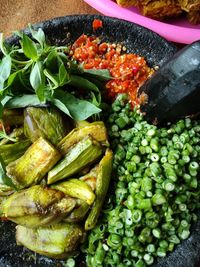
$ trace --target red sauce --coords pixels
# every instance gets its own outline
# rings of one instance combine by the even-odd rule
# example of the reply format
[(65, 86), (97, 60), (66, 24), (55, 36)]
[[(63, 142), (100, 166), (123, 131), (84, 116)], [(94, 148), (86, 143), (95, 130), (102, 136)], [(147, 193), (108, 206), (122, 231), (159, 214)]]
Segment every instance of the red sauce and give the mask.
[(108, 69), (113, 79), (106, 83), (106, 88), (108, 91), (108, 95), (113, 98), (119, 93), (128, 93), (131, 103), (134, 105), (138, 103), (137, 94), (139, 88), (149, 76), (153, 73), (153, 69), (149, 68), (144, 58), (138, 55), (132, 53), (128, 54), (125, 54), (126, 48), (121, 45), (117, 44), (105, 43), (101, 43), (99, 39), (95, 37), (90, 37), (83, 35), (72, 45), (72, 53), (74, 58), (80, 63), (82, 63), (84, 68), (89, 69)]

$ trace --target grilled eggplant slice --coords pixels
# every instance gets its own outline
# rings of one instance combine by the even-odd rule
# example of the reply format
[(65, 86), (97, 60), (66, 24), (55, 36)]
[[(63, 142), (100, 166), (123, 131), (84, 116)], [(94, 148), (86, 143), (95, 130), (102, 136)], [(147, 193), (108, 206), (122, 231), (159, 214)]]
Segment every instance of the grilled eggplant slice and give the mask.
[(105, 156), (102, 159), (99, 164), (96, 186), (95, 195), (96, 193), (96, 198), (94, 202), (91, 210), (85, 223), (85, 230), (89, 230), (95, 227), (104, 201), (107, 193), (110, 181), (112, 169), (113, 154), (111, 150), (107, 149)]
[(78, 246), (83, 240), (85, 236), (83, 229), (79, 225), (75, 224), (64, 223), (60, 223), (52, 226), (40, 227), (36, 229), (32, 229), (21, 226), (17, 226), (16, 235), (17, 244), (22, 245), (33, 251), (38, 253), (52, 258), (63, 259), (74, 254)]
[(84, 220), (85, 217), (90, 208), (90, 205), (87, 204), (86, 201), (79, 199), (77, 200), (77, 204), (74, 210), (65, 218), (64, 219), (65, 222), (73, 223), (75, 222), (79, 222), (83, 220)]
[(42, 137), (49, 141), (54, 145), (58, 145), (57, 144), (71, 129), (71, 127), (68, 122), (68, 127), (66, 127), (66, 123), (58, 110), (54, 108), (43, 108), (29, 107), (25, 109), (24, 116), (24, 127), (25, 135), (33, 142), (34, 142), (40, 137)]
[[(11, 139), (15, 139), (16, 141), (17, 142), (23, 140), (27, 139), (26, 138), (24, 134), (24, 127), (20, 127), (18, 128), (14, 128), (14, 130), (9, 134), (9, 138)], [(2, 139), (0, 142), (0, 146), (6, 144), (12, 143), (12, 141), (6, 138)]]
[(80, 177), (79, 180), (81, 180), (85, 182), (90, 186), (93, 191), (95, 191), (96, 187), (97, 176), (99, 169), (99, 164), (96, 165), (96, 166), (89, 171), (90, 172)]
[(4, 125), (14, 126), (19, 125), (23, 125), (24, 121), (23, 109), (22, 111), (22, 109), (4, 109), (3, 116), (3, 121)]
[(36, 185), (29, 188), (15, 193), (8, 197), (6, 201), (3, 204), (3, 216), (16, 223), (23, 226), (31, 228), (35, 228), (39, 226), (53, 224), (57, 223), (66, 216), (72, 211), (76, 204), (76, 200), (73, 198), (67, 196), (63, 193), (59, 191), (50, 188), (39, 186), (41, 185)]
[(31, 144), (31, 141), (27, 139), (26, 139), (15, 143), (9, 144), (0, 145), (0, 154), (5, 164), (6, 165), (7, 165), (12, 162), (16, 160), (22, 156)]
[(41, 180), (53, 166), (57, 163), (61, 156), (59, 152), (47, 141), (41, 137), (36, 142), (31, 145), (22, 157), (11, 163), (6, 167), (7, 175), (12, 178), (13, 183), (15, 184), (18, 189), (20, 189), (34, 185), (40, 182)]
[(87, 204), (90, 205), (94, 202), (95, 196), (90, 186), (85, 182), (78, 179), (70, 179), (70, 180), (53, 185), (51, 187), (55, 189), (59, 190), (72, 197), (78, 198), (83, 200), (86, 201)]
[(84, 126), (80, 126), (74, 129), (58, 143), (58, 148), (63, 155), (65, 155), (70, 149), (73, 146), (77, 143), (79, 142), (87, 136), (89, 135), (90, 136), (94, 139), (101, 143), (102, 145), (107, 146), (109, 145), (107, 135), (107, 131), (105, 126), (103, 122), (101, 121), (97, 121), (97, 122), (82, 124)]
[(91, 164), (97, 160), (102, 154), (103, 150), (99, 143), (95, 141), (90, 137), (87, 137), (72, 147), (66, 155), (63, 160), (60, 161), (48, 174), (48, 184), (51, 184), (56, 182), (65, 178), (71, 177), (75, 174), (77, 173), (85, 167)]

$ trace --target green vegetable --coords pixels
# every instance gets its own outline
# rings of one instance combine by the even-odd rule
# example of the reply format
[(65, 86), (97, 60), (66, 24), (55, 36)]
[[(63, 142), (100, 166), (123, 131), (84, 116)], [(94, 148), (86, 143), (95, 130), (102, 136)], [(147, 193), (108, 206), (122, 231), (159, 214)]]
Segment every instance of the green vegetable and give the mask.
[(3, 113), (3, 115), (2, 120), (4, 125), (14, 126), (18, 125), (22, 125), (24, 121), (23, 111), (22, 110), (14, 109), (13, 110), (5, 109)]
[(89, 205), (90, 205), (94, 202), (95, 198), (95, 195), (89, 185), (88, 185), (83, 181), (76, 179), (69, 179), (68, 181), (62, 182), (51, 186), (51, 188), (58, 190), (59, 190), (72, 197), (78, 198), (84, 201)]
[(98, 166), (98, 170), (96, 184), (95, 195), (96, 193), (96, 198), (94, 202), (91, 210), (85, 222), (85, 230), (90, 230), (95, 227), (96, 224), (104, 201), (107, 193), (110, 182), (111, 177), (112, 165), (113, 154), (111, 150), (107, 149), (105, 155), (100, 162)]
[(3, 193), (6, 192), (13, 191), (13, 189), (16, 189), (11, 179), (7, 176), (6, 172), (6, 168), (5, 163), (1, 155), (0, 156), (0, 196), (5, 194)]
[(76, 206), (72, 212), (65, 218), (64, 219), (65, 222), (67, 222), (71, 223), (76, 222), (83, 221), (86, 216), (87, 212), (89, 211), (90, 207), (87, 203), (86, 201), (80, 199), (76, 199), (78, 200), (75, 202), (77, 202)]
[(51, 184), (56, 182), (65, 178), (71, 177), (77, 173), (85, 167), (95, 162), (101, 155), (103, 151), (99, 144), (90, 137), (87, 137), (72, 147), (62, 160), (52, 169), (49, 171), (47, 181), (48, 179), (48, 184)]
[[(2, 137), (3, 138), (0, 142), (0, 146), (3, 145), (7, 144), (11, 142), (15, 142), (20, 141), (25, 139), (24, 130), (23, 126), (18, 128), (14, 128), (14, 129), (8, 136), (4, 130), (4, 133)], [(0, 133), (0, 138), (1, 136), (1, 131)]]
[(16, 236), (17, 244), (22, 245), (33, 251), (46, 256), (59, 259), (64, 259), (75, 254), (77, 249), (79, 245), (84, 239), (84, 232), (80, 226), (75, 224), (60, 223), (52, 226), (39, 227), (35, 229), (26, 228), (26, 227), (18, 225), (17, 227)]
[(191, 224), (196, 220), (195, 212), (199, 209), (200, 195), (199, 196), (200, 185), (198, 177), (200, 174), (198, 159), (200, 156), (200, 148), (199, 144), (200, 140), (200, 121), (194, 121), (186, 119), (179, 121), (175, 124), (169, 125), (165, 128), (159, 128), (144, 121), (141, 115), (137, 109), (132, 110), (124, 95), (119, 95), (111, 106), (111, 110), (107, 122), (108, 130), (114, 155), (113, 168), (113, 182), (107, 199), (104, 203), (100, 221), (90, 233), (86, 250), (87, 254), (87, 263), (88, 267), (97, 266), (136, 266), (138, 267), (152, 265), (157, 257), (165, 257), (167, 253), (173, 251), (177, 244), (189, 237)]
[(71, 147), (89, 135), (90, 136), (94, 139), (101, 143), (103, 145), (108, 146), (107, 133), (106, 127), (102, 121), (96, 121), (96, 122), (84, 124), (85, 125), (79, 125), (79, 127), (75, 128), (59, 142), (58, 147), (58, 148), (63, 155), (64, 155), (68, 152)]
[(23, 226), (31, 228), (36, 228), (39, 226), (58, 223), (60, 221), (67, 215), (72, 211), (76, 204), (76, 200), (70, 197), (66, 197), (62, 192), (48, 188), (37, 185), (27, 189), (17, 192), (8, 197), (6, 201), (3, 204), (3, 216), (16, 223)]
[[(39, 183), (52, 167), (57, 163), (61, 156), (57, 150), (47, 141), (41, 137), (37, 141), (32, 144), (26, 151), (23, 156), (12, 162), (6, 167), (7, 175), (11, 178), (13, 183), (15, 184), (17, 188), (21, 189)], [(7, 146), (9, 145), (4, 145)]]
[[(70, 123), (65, 121), (60, 112), (54, 108), (41, 108), (29, 107), (25, 109), (24, 114), (25, 119), (24, 120), (24, 127), (25, 135), (33, 142), (35, 142), (39, 137), (43, 137), (51, 143), (56, 146), (59, 141), (63, 138), (70, 129), (71, 128)], [(68, 127), (65, 126), (67, 125)]]
[(4, 161), (5, 165), (11, 164), (16, 160), (20, 158), (25, 152), (31, 144), (30, 140), (26, 139), (20, 141), (15, 143), (7, 144), (0, 145), (0, 152), (1, 156)]
[[(70, 117), (79, 120), (84, 120), (91, 116), (100, 112), (101, 96), (99, 89), (103, 86), (102, 81), (112, 79), (108, 70), (85, 70), (70, 59), (66, 54), (69, 50), (67, 46), (58, 47), (52, 46), (47, 44), (44, 32), (40, 28), (36, 31), (30, 27), (31, 38), (24, 33), (16, 32), (19, 37), (19, 46), (13, 46), (6, 49), (1, 38), (1, 49), (3, 57), (0, 63), (0, 118), (2, 117), (3, 109), (8, 108), (17, 108), (29, 106), (49, 104), (50, 103), (56, 106)], [(69, 85), (74, 86), (76, 92), (78, 88), (85, 89), (85, 94), (89, 100), (83, 100), (76, 97), (67, 91)]]

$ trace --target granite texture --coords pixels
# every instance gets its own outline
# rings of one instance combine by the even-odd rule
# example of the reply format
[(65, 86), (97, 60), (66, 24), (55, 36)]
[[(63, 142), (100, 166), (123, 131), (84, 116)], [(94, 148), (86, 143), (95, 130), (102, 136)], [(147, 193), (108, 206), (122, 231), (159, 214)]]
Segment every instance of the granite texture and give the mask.
[[(160, 66), (172, 56), (176, 52), (176, 48), (156, 34), (137, 25), (128, 22), (110, 18), (98, 16), (97, 15), (93, 16), (85, 15), (87, 16), (72, 16), (57, 18), (34, 26), (37, 28), (42, 26), (50, 41), (55, 44), (71, 43), (79, 36), (83, 33), (88, 34), (94, 34), (91, 24), (94, 18), (100, 18), (103, 22), (104, 27), (96, 32), (95, 35), (97, 35), (103, 40), (120, 43), (126, 46), (129, 52), (134, 52), (145, 57), (150, 66)], [(7, 222), (0, 222), (0, 266), (13, 267), (43, 267), (47, 266), (49, 267), (62, 266), (62, 262), (51, 260), (30, 252), (24, 248), (16, 246), (15, 237), (15, 228), (14, 224)], [(200, 221), (193, 228), (191, 237), (176, 248), (176, 250), (165, 258), (152, 266), (154, 267), (195, 267), (199, 266), (200, 258)], [(17, 42), (17, 38), (12, 38), (7, 41), (11, 43)], [(80, 259), (80, 264), (77, 266), (84, 266)]]

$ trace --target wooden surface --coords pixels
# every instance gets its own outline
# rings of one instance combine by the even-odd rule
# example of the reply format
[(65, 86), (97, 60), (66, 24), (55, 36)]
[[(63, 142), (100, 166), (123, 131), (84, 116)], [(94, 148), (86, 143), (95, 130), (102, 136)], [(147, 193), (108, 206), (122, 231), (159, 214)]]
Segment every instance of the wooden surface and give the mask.
[(0, 0), (0, 32), (3, 32), (6, 36), (10, 35), (12, 31), (22, 29), (26, 27), (28, 23), (34, 23), (39, 22), (56, 17), (74, 14), (100, 14), (88, 5), (82, 0)]

